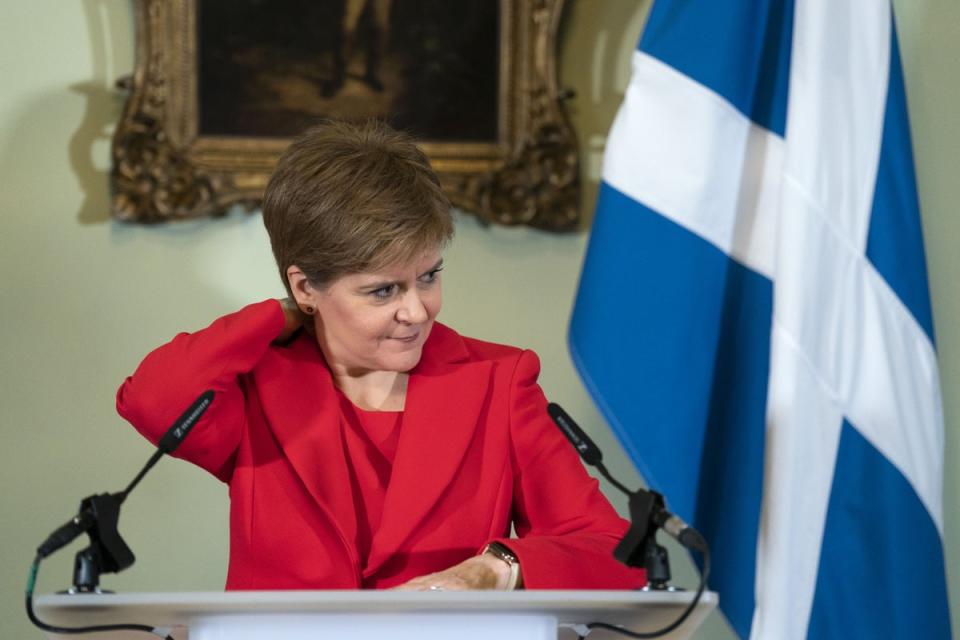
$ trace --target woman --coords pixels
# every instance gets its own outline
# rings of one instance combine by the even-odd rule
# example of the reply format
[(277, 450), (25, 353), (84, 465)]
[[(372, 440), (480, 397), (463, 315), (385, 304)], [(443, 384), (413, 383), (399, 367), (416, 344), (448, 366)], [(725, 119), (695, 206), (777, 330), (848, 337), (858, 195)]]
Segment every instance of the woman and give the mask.
[(155, 443), (178, 414), (206, 388), (217, 391), (213, 404), (176, 453), (203, 467), (231, 486), (229, 589), (403, 588), (418, 589), (632, 588), (643, 585), (644, 573), (621, 566), (611, 553), (626, 528), (546, 414), (544, 397), (536, 382), (540, 364), (532, 352), (463, 337), (435, 320), (441, 306), (442, 251), (454, 232), (448, 203), (425, 156), (410, 139), (377, 122), (359, 126), (331, 122), (305, 132), (283, 155), (266, 191), (263, 218), (289, 299), (252, 304), (193, 334), (181, 334), (149, 355), (118, 391), (118, 412)]

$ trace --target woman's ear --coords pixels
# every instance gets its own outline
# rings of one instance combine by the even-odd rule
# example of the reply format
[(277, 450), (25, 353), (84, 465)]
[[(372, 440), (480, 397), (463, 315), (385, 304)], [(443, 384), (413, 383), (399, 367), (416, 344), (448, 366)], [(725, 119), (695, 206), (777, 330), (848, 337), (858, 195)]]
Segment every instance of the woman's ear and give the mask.
[(316, 308), (316, 300), (317, 290), (312, 286), (307, 277), (297, 265), (290, 265), (286, 272), (287, 279), (293, 296), (298, 305), (302, 309), (310, 307)]

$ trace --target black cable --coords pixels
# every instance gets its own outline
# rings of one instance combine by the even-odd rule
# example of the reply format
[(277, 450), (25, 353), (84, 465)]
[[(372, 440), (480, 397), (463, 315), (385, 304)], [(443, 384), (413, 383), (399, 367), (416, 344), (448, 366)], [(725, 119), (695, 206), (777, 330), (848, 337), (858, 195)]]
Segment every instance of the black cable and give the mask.
[(58, 627), (44, 622), (36, 616), (33, 606), (33, 594), (40, 562), (42, 558), (38, 555), (32, 564), (28, 580), (26, 592), (26, 610), (28, 618), (37, 627), (48, 632), (62, 634), (75, 634), (124, 630), (145, 632), (161, 637), (165, 640), (174, 640), (171, 635), (164, 633), (160, 628), (139, 624), (115, 624), (74, 627)]
[[(693, 611), (698, 603), (706, 586), (710, 571), (710, 553), (706, 547), (703, 552), (704, 566), (701, 573), (699, 585), (693, 599), (681, 615), (675, 621), (664, 627), (655, 631), (643, 632), (634, 631), (618, 626), (602, 622), (594, 622), (584, 625), (588, 628), (587, 636), (594, 629), (605, 629), (632, 638), (654, 638), (662, 636), (675, 630), (686, 620)], [(584, 640), (586, 635), (580, 635), (577, 640)]]

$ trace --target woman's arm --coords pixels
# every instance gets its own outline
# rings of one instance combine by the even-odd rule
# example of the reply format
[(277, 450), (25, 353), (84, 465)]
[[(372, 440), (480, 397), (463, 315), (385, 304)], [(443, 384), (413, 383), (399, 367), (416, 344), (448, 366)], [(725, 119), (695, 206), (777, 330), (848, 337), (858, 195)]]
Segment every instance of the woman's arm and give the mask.
[[(510, 403), (511, 457), (514, 470), (513, 507), (514, 523), (519, 539), (495, 539), (518, 561), (517, 588), (540, 589), (634, 589), (646, 584), (645, 571), (626, 568), (613, 557), (613, 550), (627, 529), (628, 523), (619, 516), (599, 490), (597, 481), (587, 474), (574, 450), (553, 424), (546, 411), (546, 400), (537, 382), (539, 362), (535, 354), (527, 350), (519, 356), (512, 379)], [(415, 578), (395, 588), (405, 590), (506, 589), (511, 581), (511, 562), (488, 552), (470, 558), (445, 570)]]
[(242, 375), (251, 371), (273, 342), (292, 326), (293, 321), (277, 300), (266, 300), (215, 320), (209, 327), (194, 333), (180, 333), (173, 340), (151, 352), (117, 392), (117, 411), (155, 445), (172, 423), (200, 394), (209, 389), (216, 392), (211, 406), (177, 450), (175, 455), (195, 463), (225, 481), (231, 476), (233, 457), (246, 424), (244, 383)]
[(511, 432), (513, 461), (515, 472), (514, 495), (514, 523), (518, 539), (499, 539), (519, 560), (523, 582), (526, 588), (636, 588), (645, 584), (645, 571), (626, 568), (611, 555), (629, 524), (616, 513), (599, 489), (599, 483), (587, 474), (572, 446), (565, 440), (546, 412), (546, 399), (538, 384), (539, 360), (533, 352), (525, 351), (519, 356), (511, 387)]

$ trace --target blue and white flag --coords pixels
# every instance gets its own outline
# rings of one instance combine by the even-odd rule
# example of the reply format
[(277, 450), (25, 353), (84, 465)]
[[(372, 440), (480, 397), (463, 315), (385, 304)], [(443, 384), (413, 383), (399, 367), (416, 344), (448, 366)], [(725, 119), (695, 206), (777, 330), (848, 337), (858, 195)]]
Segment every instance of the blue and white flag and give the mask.
[(705, 533), (713, 552), (711, 587), (719, 592), (722, 610), (740, 638), (949, 638), (950, 630), (943, 551), (943, 422), (933, 330), (904, 89), (892, 11), (888, 0), (656, 0), (634, 59), (632, 79), (609, 136), (597, 211), (570, 329), (570, 346), (576, 365), (596, 402), (649, 485), (665, 494), (673, 510)]

